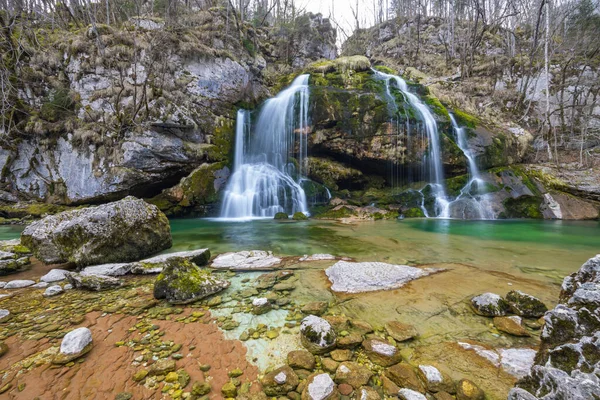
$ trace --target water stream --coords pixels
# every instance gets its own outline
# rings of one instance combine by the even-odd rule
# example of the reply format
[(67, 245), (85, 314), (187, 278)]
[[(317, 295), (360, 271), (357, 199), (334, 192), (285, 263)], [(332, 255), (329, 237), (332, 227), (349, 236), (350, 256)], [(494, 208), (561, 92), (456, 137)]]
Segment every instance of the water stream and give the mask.
[(266, 101), (262, 107), (255, 126), (251, 125), (250, 114), (242, 110), (238, 112), (236, 124), (236, 142), (234, 170), (226, 188), (220, 217), (230, 219), (247, 219), (272, 217), (279, 212), (290, 214), (297, 212), (309, 213), (305, 192), (300, 183), (305, 171), (307, 148), (309, 90), (308, 84), (309, 75), (301, 75), (295, 79), (291, 85), (276, 96)]
[[(430, 215), (429, 211), (426, 207), (422, 206), (422, 210), (427, 217), (432, 217), (439, 216), (447, 206), (448, 202), (444, 185), (444, 175), (438, 129), (436, 121), (432, 113), (427, 106), (420, 100), (418, 96), (409, 91), (406, 81), (399, 76), (385, 73), (373, 69), (376, 76), (385, 82), (387, 96), (394, 104), (397, 109), (396, 100), (392, 93), (392, 89), (399, 90), (410, 107), (417, 112), (420, 118), (423, 122), (423, 127), (427, 136), (428, 144), (428, 151), (423, 156), (423, 165), (426, 165), (424, 180), (428, 182), (431, 192), (435, 199), (435, 215)], [(410, 123), (407, 117), (407, 139), (411, 134)]]

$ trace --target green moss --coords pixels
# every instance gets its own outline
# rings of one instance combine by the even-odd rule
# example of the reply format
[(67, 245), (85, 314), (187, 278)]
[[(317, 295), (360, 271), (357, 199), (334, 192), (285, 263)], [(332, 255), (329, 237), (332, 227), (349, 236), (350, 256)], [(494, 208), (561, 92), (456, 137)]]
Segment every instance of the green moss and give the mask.
[(542, 212), (540, 210), (540, 206), (542, 202), (542, 198), (538, 196), (521, 196), (515, 199), (510, 197), (503, 202), (506, 212), (505, 213), (506, 218), (528, 218), (539, 219), (543, 218)]
[(466, 127), (471, 129), (475, 129), (480, 123), (479, 119), (475, 116), (469, 114), (459, 109), (453, 109), (453, 113), (457, 122), (460, 127)]
[(428, 96), (424, 96), (423, 100), (435, 114), (442, 116), (446, 119), (449, 119), (449, 113), (445, 106), (440, 102), (438, 98), (432, 95), (426, 95)]
[(53, 204), (43, 203), (23, 203), (19, 204), (0, 206), (0, 216), (8, 219), (29, 217), (38, 218), (48, 215), (52, 215), (70, 209), (70, 207)]
[(384, 65), (378, 65), (373, 67), (376, 70), (380, 72), (382, 72), (386, 74), (397, 75), (397, 72), (394, 70)]
[(426, 216), (425, 215), (422, 209), (417, 207), (414, 207), (402, 212), (405, 218), (423, 218)]
[(308, 218), (304, 213), (300, 212), (296, 212), (295, 214), (294, 212), (292, 219), (298, 221), (304, 220), (308, 220)]
[(446, 180), (446, 190), (448, 195), (453, 196), (458, 196), (463, 188), (467, 184), (469, 180), (469, 175), (463, 175), (452, 178)]
[(354, 210), (345, 206), (343, 206), (337, 209), (331, 209), (315, 216), (316, 218), (321, 219), (339, 219), (352, 217), (357, 215)]
[(39, 116), (44, 120), (50, 122), (57, 122), (65, 118), (70, 115), (72, 115), (76, 107), (77, 103), (74, 97), (68, 89), (58, 89), (50, 92), (41, 106)]
[(277, 220), (285, 220), (289, 219), (289, 217), (287, 213), (281, 212), (279, 212), (275, 214), (274, 219)]

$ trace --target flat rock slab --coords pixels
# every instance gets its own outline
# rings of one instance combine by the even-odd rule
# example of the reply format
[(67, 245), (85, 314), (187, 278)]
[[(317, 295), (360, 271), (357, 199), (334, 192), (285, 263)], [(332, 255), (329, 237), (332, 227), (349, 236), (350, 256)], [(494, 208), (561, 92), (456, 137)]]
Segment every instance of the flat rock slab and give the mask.
[(46, 274), (40, 278), (40, 281), (50, 283), (64, 280), (66, 279), (66, 275), (69, 271), (62, 269), (52, 269)]
[(131, 274), (148, 274), (161, 273), (165, 265), (171, 260), (180, 259), (191, 261), (198, 266), (206, 265), (210, 259), (210, 250), (205, 248), (206, 249), (201, 249), (163, 254), (139, 261), (135, 262), (131, 264)]
[(398, 288), (411, 281), (428, 275), (438, 271), (437, 269), (423, 269), (402, 265), (396, 265), (379, 262), (354, 262), (340, 261), (327, 269), (325, 272), (332, 284), (331, 288), (334, 292), (353, 293), (358, 293), (382, 290), (389, 290)]
[(111, 263), (109, 264), (104, 264), (87, 267), (83, 269), (81, 273), (84, 275), (93, 275), (116, 276), (122, 276), (127, 274), (131, 271), (132, 265), (129, 263)]
[(272, 252), (254, 250), (252, 251), (246, 251), (227, 253), (217, 256), (212, 262), (211, 267), (216, 269), (239, 270), (269, 270), (280, 264), (283, 260), (272, 255)]

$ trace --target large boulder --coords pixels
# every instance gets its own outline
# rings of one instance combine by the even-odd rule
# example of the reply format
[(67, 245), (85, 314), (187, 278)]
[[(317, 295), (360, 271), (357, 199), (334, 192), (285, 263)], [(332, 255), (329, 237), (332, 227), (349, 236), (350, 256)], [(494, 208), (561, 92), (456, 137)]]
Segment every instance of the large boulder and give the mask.
[(538, 318), (544, 315), (544, 314), (548, 309), (544, 303), (535, 297), (520, 291), (511, 291), (507, 294), (506, 299), (512, 311), (521, 316)]
[(561, 303), (544, 315), (545, 322), (541, 337), (541, 344), (530, 373), (517, 383), (517, 387), (509, 393), (509, 400), (566, 399), (591, 399), (600, 398), (600, 380), (596, 372), (600, 370), (600, 300), (600, 254), (585, 263), (579, 271), (564, 279), (560, 296)]
[(133, 197), (128, 197), (122, 200), (94, 207), (63, 212), (32, 223), (23, 232), (21, 238), (23, 244), (32, 249), (35, 256), (47, 264), (72, 262), (80, 267), (97, 264), (134, 261), (172, 246), (169, 222), (166, 216), (156, 207)]
[(184, 304), (196, 301), (226, 289), (230, 284), (228, 281), (219, 279), (212, 275), (210, 271), (201, 269), (196, 265), (188, 260), (180, 258), (175, 258), (168, 261), (161, 274), (158, 275), (154, 287), (154, 297), (157, 299), (164, 299), (173, 304)]
[(310, 315), (302, 320), (300, 331), (302, 345), (309, 351), (314, 354), (322, 354), (329, 351), (335, 347), (337, 335), (329, 322), (319, 317), (312, 315)]

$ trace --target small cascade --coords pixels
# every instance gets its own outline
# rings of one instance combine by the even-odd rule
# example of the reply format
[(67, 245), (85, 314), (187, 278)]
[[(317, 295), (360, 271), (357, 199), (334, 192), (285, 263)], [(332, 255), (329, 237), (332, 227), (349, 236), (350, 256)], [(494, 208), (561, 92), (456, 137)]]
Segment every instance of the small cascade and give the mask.
[[(435, 199), (434, 210), (435, 214), (431, 215), (425, 206), (421, 206), (423, 211), (427, 217), (435, 217), (440, 215), (447, 208), (448, 204), (444, 183), (444, 175), (438, 129), (436, 121), (430, 109), (420, 100), (418, 96), (409, 91), (407, 83), (401, 77), (394, 75), (381, 72), (373, 69), (374, 74), (385, 82), (387, 96), (391, 101), (397, 114), (399, 108), (396, 103), (396, 100), (392, 93), (392, 88), (399, 90), (410, 107), (417, 112), (420, 118), (423, 122), (423, 126), (428, 140), (428, 151), (423, 157), (423, 164), (425, 168), (424, 174), (422, 174), (423, 181), (431, 182), (426, 187), (427, 189)], [(408, 148), (412, 130), (410, 124), (409, 118), (406, 118), (407, 141), (406, 145)]]
[(266, 101), (262, 107), (255, 126), (252, 126), (249, 113), (242, 110), (237, 113), (235, 147), (234, 170), (226, 188), (221, 213), (222, 218), (242, 219), (272, 217), (279, 212), (291, 214), (298, 212), (308, 213), (306, 195), (300, 183), (306, 167), (309, 89), (308, 84), (309, 75), (301, 75), (295, 79), (291, 85), (276, 96)]
[(458, 146), (463, 152), (468, 161), (469, 180), (463, 188), (455, 200), (449, 202), (440, 215), (441, 218), (478, 219), (495, 219), (495, 214), (491, 207), (491, 203), (486, 192), (486, 183), (482, 178), (473, 153), (468, 144), (467, 135), (466, 130), (458, 125), (454, 116), (450, 114), (452, 124), (456, 137), (456, 142)]

